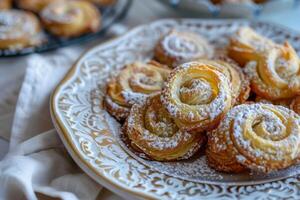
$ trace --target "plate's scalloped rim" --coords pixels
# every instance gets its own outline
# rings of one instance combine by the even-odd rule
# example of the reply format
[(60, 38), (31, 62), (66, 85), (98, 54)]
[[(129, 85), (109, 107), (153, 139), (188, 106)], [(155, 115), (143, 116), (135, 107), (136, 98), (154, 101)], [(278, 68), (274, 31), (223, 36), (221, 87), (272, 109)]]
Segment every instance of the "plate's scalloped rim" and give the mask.
[[(50, 112), (53, 124), (59, 135), (62, 141), (68, 152), (79, 167), (86, 173), (95, 181), (106, 188), (111, 190), (121, 196), (129, 197), (131, 199), (138, 199), (137, 196), (147, 199), (157, 199), (152, 197), (154, 195), (148, 195), (144, 193), (137, 191), (132, 191), (132, 188), (125, 187), (117, 182), (107, 178), (97, 171), (83, 158), (78, 150), (72, 142), (70, 136), (67, 131), (63, 124), (62, 118), (58, 117), (60, 116), (56, 106), (56, 101), (58, 97), (60, 89), (75, 77), (75, 75), (81, 63), (88, 55), (97, 50), (99, 45), (96, 46), (89, 49), (84, 52), (71, 67), (63, 79), (61, 80), (52, 93), (50, 99)], [(127, 37), (140, 29), (141, 29), (145, 26), (140, 26), (135, 28), (126, 34), (117, 38), (113, 39), (113, 41), (108, 41), (101, 44), (99, 46), (103, 46), (112, 42), (117, 42)]]
[[(100, 172), (93, 168), (89, 162), (83, 158), (81, 154), (75, 146), (71, 140), (71, 136), (69, 135), (68, 131), (64, 125), (63, 119), (60, 114), (57, 107), (56, 103), (58, 99), (60, 90), (76, 77), (76, 74), (80, 68), (83, 61), (91, 54), (92, 54), (98, 50), (98, 48), (104, 48), (104, 47), (125, 39), (131, 35), (147, 26), (156, 26), (163, 23), (178, 23), (182, 21), (199, 22), (205, 22), (210, 21), (219, 22), (223, 21), (228, 22), (246, 22), (251, 24), (253, 22), (250, 20), (238, 19), (239, 20), (232, 19), (220, 20), (208, 19), (161, 19), (148, 24), (138, 26), (130, 31), (124, 35), (109, 41), (100, 44), (87, 50), (80, 56), (54, 90), (51, 95), (50, 100), (50, 111), (52, 120), (55, 127), (58, 132), (61, 139), (64, 145), (73, 159), (79, 167), (98, 183), (121, 196), (131, 199), (160, 199), (160, 197), (154, 193), (149, 194), (145, 192), (141, 192), (136, 189), (128, 187), (114, 179), (110, 179), (108, 178)], [(288, 30), (294, 32), (295, 31), (289, 28), (273, 23), (261, 21), (257, 21), (254, 23), (262, 23), (267, 24)], [(225, 184), (218, 184), (222, 188), (231, 185)], [(258, 182), (254, 184), (247, 184), (248, 186), (255, 185), (264, 183)], [(216, 184), (210, 183), (205, 183), (203, 184), (214, 185)], [(284, 178), (280, 178), (273, 181), (278, 181)]]

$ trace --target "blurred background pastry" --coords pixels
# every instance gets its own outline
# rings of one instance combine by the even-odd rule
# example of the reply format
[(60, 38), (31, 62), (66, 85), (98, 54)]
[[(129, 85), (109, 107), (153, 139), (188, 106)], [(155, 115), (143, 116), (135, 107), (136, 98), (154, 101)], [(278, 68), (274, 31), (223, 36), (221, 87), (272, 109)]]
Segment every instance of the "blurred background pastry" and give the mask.
[(67, 37), (73, 37), (88, 33), (95, 32), (99, 30), (101, 24), (100, 13), (96, 7), (92, 4), (86, 1), (79, 0), (77, 1), (69, 1), (53, 3), (43, 9), (40, 15), (43, 23), (46, 29), (51, 33), (57, 36), (69, 38)]
[(0, 49), (20, 49), (25, 47), (32, 46), (40, 44), (41, 40), (41, 27), (38, 18), (33, 14), (29, 12), (18, 10), (8, 10), (4, 11), (0, 11)]
[(262, 3), (268, 1), (266, 0), (211, 0), (211, 2), (216, 4), (220, 4), (225, 3), (223, 4), (228, 3)]
[(118, 1), (116, 0), (86, 0), (89, 1), (99, 6), (110, 6), (116, 3)]
[(12, 0), (1, 0), (0, 3), (0, 9), (10, 9), (12, 6)]
[(38, 13), (44, 8), (48, 5), (52, 3), (67, 1), (68, 0), (17, 0), (16, 2), (18, 7), (21, 9), (27, 10), (30, 11), (37, 13)]

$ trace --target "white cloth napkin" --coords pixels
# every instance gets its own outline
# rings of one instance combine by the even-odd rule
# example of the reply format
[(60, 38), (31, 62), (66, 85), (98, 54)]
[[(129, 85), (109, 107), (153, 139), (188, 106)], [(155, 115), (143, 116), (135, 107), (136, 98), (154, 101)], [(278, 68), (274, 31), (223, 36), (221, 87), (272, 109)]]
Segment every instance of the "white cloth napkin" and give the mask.
[[(51, 122), (49, 111), (49, 97), (56, 84), (60, 81), (74, 61), (80, 55), (78, 49), (65, 49), (57, 52), (53, 55), (49, 56), (32, 55), (23, 60), (27, 62), (18, 64), (26, 65), (26, 73), (21, 87), (16, 105), (14, 115), (9, 108), (0, 110), (0, 120), (2, 125), (0, 128), (0, 134), (2, 138), (9, 139), (9, 152), (0, 163), (0, 199), (9, 199), (13, 200), (26, 199), (33, 200), (37, 199), (37, 193), (66, 200), (74, 200), (81, 199), (92, 200), (96, 199), (101, 187), (81, 171), (78, 168), (68, 156)], [(21, 83), (21, 77), (16, 76), (14, 81), (10, 84), (6, 83), (6, 87), (13, 85), (18, 89), (18, 83)], [(8, 90), (13, 91), (10, 87)], [(13, 117), (12, 124), (10, 122)]]

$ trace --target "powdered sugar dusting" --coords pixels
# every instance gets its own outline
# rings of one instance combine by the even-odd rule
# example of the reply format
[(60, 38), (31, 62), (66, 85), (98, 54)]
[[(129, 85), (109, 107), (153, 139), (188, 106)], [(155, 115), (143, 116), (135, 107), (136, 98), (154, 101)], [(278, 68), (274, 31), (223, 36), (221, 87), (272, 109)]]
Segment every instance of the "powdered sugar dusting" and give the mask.
[(9, 10), (11, 11), (1, 11), (0, 14), (0, 38), (1, 40), (10, 39), (15, 39), (19, 37), (21, 37), (27, 34), (28, 34), (28, 37), (33, 36), (31, 35), (35, 34), (36, 28), (36, 24), (27, 16), (25, 12), (13, 10)]
[[(228, 113), (216, 132), (225, 134), (226, 142), (223, 144), (227, 147), (221, 146), (217, 146), (218, 151), (221, 151), (225, 149), (231, 149), (231, 154), (235, 154), (238, 162), (253, 170), (271, 171), (270, 166), (266, 163), (279, 161), (286, 162), (286, 159), (296, 159), (300, 155), (298, 148), (300, 139), (299, 126), (297, 118), (296, 116), (295, 119), (289, 118), (289, 121), (282, 121), (277, 114), (273, 112), (274, 109), (281, 113), (281, 115), (286, 117), (295, 116), (295, 113), (288, 109), (281, 106), (276, 106), (269, 104), (253, 104), (249, 105), (241, 105), (234, 108)], [(218, 134), (210, 134), (214, 137), (218, 137)], [(263, 144), (263, 143), (268, 143), (268, 149)], [(215, 143), (219, 141), (214, 138)], [(292, 126), (289, 128), (286, 126)], [(257, 158), (256, 162), (254, 158)]]
[(68, 24), (72, 23), (76, 20), (78, 16), (81, 16), (82, 12), (80, 8), (73, 6), (73, 4), (74, 3), (70, 2), (66, 4), (65, 2), (59, 2), (52, 4), (43, 10), (41, 14), (44, 19), (55, 22), (60, 23)]
[(200, 36), (193, 33), (181, 32), (172, 31), (172, 32), (165, 36), (161, 42), (163, 48), (166, 54), (176, 59), (178, 63), (176, 64), (178, 64), (198, 58), (209, 57), (207, 58), (212, 57), (213, 53), (213, 47), (207, 42), (205, 38), (203, 38)]
[[(189, 70), (200, 67), (201, 69), (201, 63), (195, 62), (189, 62), (191, 63), (186, 63), (179, 67), (171, 74), (170, 79), (164, 90), (161, 98), (164, 105), (172, 116), (178, 119), (182, 119), (187, 118), (192, 122), (203, 121), (207, 119), (213, 120), (219, 116), (223, 113), (225, 108), (231, 105), (231, 92), (229, 80), (222, 74), (217, 71), (213, 71), (218, 78), (218, 82), (214, 83), (217, 85), (218, 91), (217, 95), (213, 98), (211, 98), (211, 87), (208, 82), (209, 80), (205, 81), (198, 78), (189, 78)], [(193, 93), (192, 96), (195, 99), (194, 102), (185, 102), (184, 94), (186, 94), (181, 92), (187, 90), (185, 86), (183, 86), (191, 81), (192, 85), (195, 84), (200, 86), (198, 87), (192, 87), (193, 90), (197, 90), (197, 93)], [(208, 97), (210, 98), (204, 100), (204, 98)], [(194, 100), (189, 97), (188, 99)]]
[(124, 97), (125, 101), (129, 103), (131, 105), (135, 104), (136, 103), (143, 103), (145, 100), (147, 96), (147, 95), (142, 93), (138, 93), (126, 90), (127, 91), (122, 91), (122, 96)]

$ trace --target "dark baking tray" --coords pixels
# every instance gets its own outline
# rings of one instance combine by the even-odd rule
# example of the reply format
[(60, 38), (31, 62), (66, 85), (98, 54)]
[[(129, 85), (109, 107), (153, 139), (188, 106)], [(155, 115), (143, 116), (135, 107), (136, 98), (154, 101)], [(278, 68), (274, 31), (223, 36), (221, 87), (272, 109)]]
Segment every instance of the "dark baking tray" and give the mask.
[(56, 37), (44, 31), (46, 37), (46, 41), (40, 45), (35, 47), (27, 47), (20, 50), (12, 50), (8, 49), (0, 50), (0, 58), (11, 57), (26, 55), (33, 53), (40, 53), (53, 50), (70, 45), (77, 44), (92, 40), (97, 37), (103, 35), (108, 29), (111, 25), (125, 17), (130, 7), (132, 0), (118, 0), (115, 5), (103, 8), (99, 8), (102, 16), (102, 24), (99, 32), (86, 34), (79, 37), (71, 38), (62, 38)]

